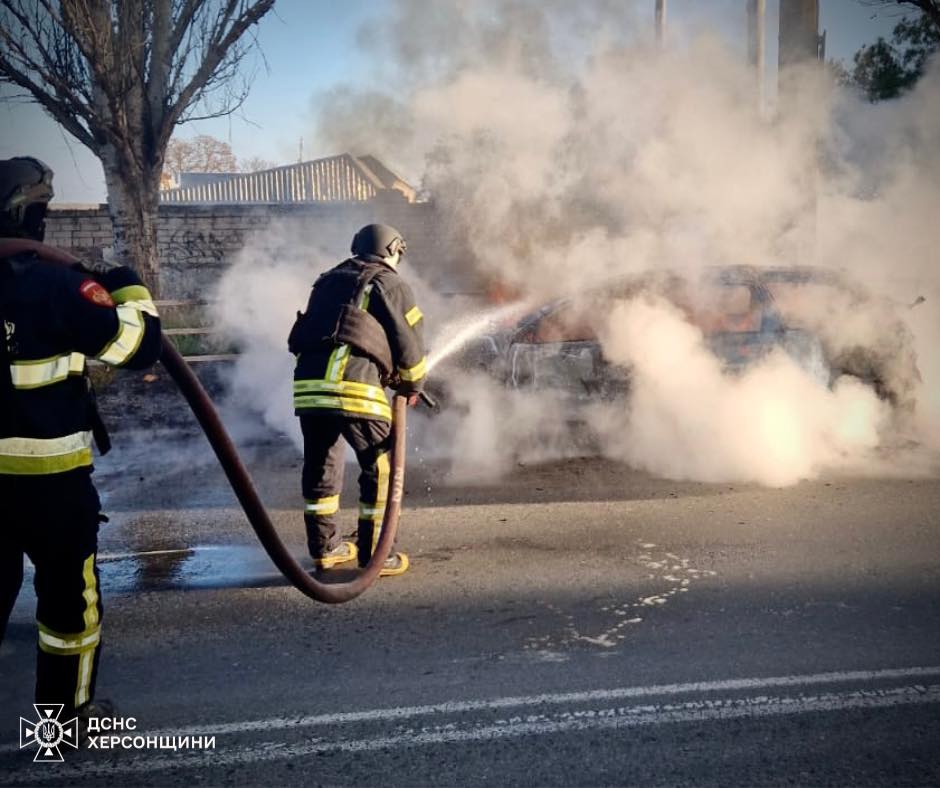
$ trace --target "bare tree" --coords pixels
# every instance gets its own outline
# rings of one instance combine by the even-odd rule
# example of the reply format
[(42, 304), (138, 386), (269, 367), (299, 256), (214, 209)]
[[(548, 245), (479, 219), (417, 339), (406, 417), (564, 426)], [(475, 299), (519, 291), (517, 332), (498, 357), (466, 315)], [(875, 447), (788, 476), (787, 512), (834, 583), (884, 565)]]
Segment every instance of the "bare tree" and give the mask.
[(255, 42), (249, 32), (274, 5), (275, 0), (0, 0), (0, 80), (18, 87), (99, 158), (104, 169), (116, 256), (134, 266), (155, 290), (159, 292), (159, 263), (156, 251), (156, 222), (160, 179), (167, 145), (176, 126), (197, 116), (215, 117), (233, 112), (246, 98), (250, 75), (245, 72), (245, 58)]
[(232, 151), (230, 144), (208, 135), (199, 135), (193, 138), (191, 142), (194, 154), (194, 167), (192, 171), (211, 172), (234, 172), (238, 170), (238, 166), (236, 158)]
[(164, 172), (170, 174), (178, 181), (181, 173), (188, 170), (193, 158), (193, 153), (191, 144), (186, 140), (173, 138), (168, 143), (164, 159)]
[(171, 139), (167, 147), (164, 166), (178, 178), (182, 172), (234, 172), (238, 170), (237, 161), (229, 143), (208, 135), (199, 135), (191, 139)]
[(253, 156), (246, 159), (241, 159), (239, 170), (246, 173), (257, 172), (274, 168), (278, 166), (276, 163), (257, 156)]

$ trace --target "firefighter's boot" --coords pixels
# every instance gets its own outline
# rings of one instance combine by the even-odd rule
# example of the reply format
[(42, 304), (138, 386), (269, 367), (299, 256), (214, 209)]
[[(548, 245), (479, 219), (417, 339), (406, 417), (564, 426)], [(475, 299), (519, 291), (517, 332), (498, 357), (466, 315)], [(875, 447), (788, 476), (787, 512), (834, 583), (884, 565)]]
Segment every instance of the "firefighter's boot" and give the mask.
[(315, 567), (320, 570), (324, 570), (340, 564), (356, 560), (358, 552), (356, 545), (349, 541), (342, 541), (335, 547), (329, 550), (321, 556), (313, 556), (313, 562)]
[(395, 552), (388, 557), (385, 561), (379, 575), (381, 577), (397, 576), (403, 574), (409, 569), (410, 563), (408, 556), (402, 552)]

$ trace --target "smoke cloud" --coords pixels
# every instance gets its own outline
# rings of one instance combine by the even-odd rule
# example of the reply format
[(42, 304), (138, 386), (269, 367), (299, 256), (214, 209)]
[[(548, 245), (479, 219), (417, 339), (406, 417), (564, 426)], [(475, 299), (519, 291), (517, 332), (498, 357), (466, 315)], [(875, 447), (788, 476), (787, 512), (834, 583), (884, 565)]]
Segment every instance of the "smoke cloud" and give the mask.
[(841, 378), (830, 391), (782, 351), (776, 351), (739, 377), (726, 375), (717, 357), (704, 345), (702, 333), (669, 304), (644, 299), (618, 304), (610, 316), (603, 342), (610, 361), (629, 365), (632, 371), (631, 402), (626, 421), (608, 418), (604, 433), (608, 452), (633, 464), (667, 476), (712, 481), (741, 480), (782, 486), (816, 475), (822, 468), (834, 468), (861, 457), (879, 445), (879, 429), (888, 416), (887, 407), (872, 390), (853, 378)]
[[(212, 298), (214, 323), (219, 331), (238, 348), (239, 355), (229, 377), (229, 394), (224, 404), (226, 422), (234, 434), (245, 436), (257, 435), (259, 423), (288, 438), (301, 450), (303, 445), (298, 419), (294, 416), (292, 380), (295, 359), (287, 350), (287, 339), (298, 312), (305, 309), (312, 285), (319, 275), (339, 262), (336, 256), (347, 248), (350, 239), (320, 238), (302, 223), (283, 219), (255, 234), (239, 252), (235, 262), (222, 278)], [(404, 259), (399, 270), (411, 287), (429, 321), (443, 321), (450, 307)]]
[(233, 369), (230, 384), (231, 395), (226, 403), (229, 417), (249, 422), (260, 417), (265, 424), (290, 438), (298, 447), (302, 447), (302, 438), (298, 422), (293, 412), (292, 376), (294, 359), (287, 351), (287, 338), (298, 311), (305, 309), (311, 286), (318, 275), (337, 262), (299, 227), (293, 224), (278, 223), (251, 239), (241, 251), (235, 263), (222, 279), (214, 299), (215, 325), (238, 346), (240, 356)]
[[(376, 57), (388, 89), (362, 92), (341, 88), (316, 98), (317, 132), (323, 151), (371, 152), (414, 179), (432, 196), (448, 233), (466, 242), (459, 263), (531, 304), (598, 289), (644, 270), (670, 270), (691, 278), (713, 265), (813, 266), (846, 272), (850, 286), (792, 288), (779, 294), (778, 305), (787, 320), (818, 337), (829, 358), (851, 359), (867, 348), (886, 361), (882, 391), (851, 376), (830, 380), (781, 350), (732, 375), (709, 348), (700, 326), (674, 304), (650, 292), (617, 301), (595, 326), (606, 362), (631, 369), (630, 400), (590, 405), (577, 415), (557, 392), (511, 391), (486, 375), (449, 370), (456, 409), (427, 426), (435, 442), (451, 448), (461, 478), (503, 473), (517, 457), (551, 457), (584, 449), (570, 438), (589, 430), (604, 453), (667, 477), (786, 485), (834, 469), (884, 471), (886, 451), (896, 469), (935, 468), (940, 439), (940, 319), (936, 249), (940, 247), (940, 66), (935, 62), (913, 92), (899, 100), (870, 106), (819, 69), (799, 76), (800, 92), (769, 113), (758, 111), (755, 79), (741, 52), (699, 15), (684, 28), (677, 17), (667, 48), (652, 42), (649, 4), (541, 2), (426, 3), (409, 0), (390, 6), (390, 15), (369, 26), (366, 52)], [(237, 265), (223, 283), (226, 302), (239, 304), (236, 329), (246, 348), (234, 390), (265, 404), (265, 420), (290, 433), (290, 360), (283, 340), (313, 278), (309, 258), (299, 267), (281, 255), (277, 266)], [(452, 321), (470, 319), (418, 284), (432, 348), (446, 344)], [(315, 267), (338, 262), (315, 254)], [(921, 294), (927, 303), (907, 308)]]

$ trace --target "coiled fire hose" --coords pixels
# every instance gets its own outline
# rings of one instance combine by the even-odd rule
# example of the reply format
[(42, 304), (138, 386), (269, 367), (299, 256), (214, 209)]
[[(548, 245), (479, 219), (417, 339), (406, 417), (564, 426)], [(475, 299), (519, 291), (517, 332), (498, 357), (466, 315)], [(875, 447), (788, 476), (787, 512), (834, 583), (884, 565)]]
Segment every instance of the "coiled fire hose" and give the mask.
[[(390, 461), (387, 501), (379, 540), (367, 565), (352, 580), (327, 584), (316, 579), (303, 568), (285, 547), (271, 521), (252, 480), (202, 384), (167, 337), (163, 335), (160, 361), (183, 395), (204, 432), (222, 467), (236, 496), (265, 551), (282, 574), (300, 591), (316, 601), (331, 604), (347, 602), (359, 596), (375, 582), (391, 550), (397, 531), (403, 494), (405, 456), (407, 399), (399, 394), (393, 397)], [(29, 239), (0, 239), (0, 259), (25, 252), (32, 252), (45, 261), (70, 266), (82, 263), (80, 259), (59, 249)]]

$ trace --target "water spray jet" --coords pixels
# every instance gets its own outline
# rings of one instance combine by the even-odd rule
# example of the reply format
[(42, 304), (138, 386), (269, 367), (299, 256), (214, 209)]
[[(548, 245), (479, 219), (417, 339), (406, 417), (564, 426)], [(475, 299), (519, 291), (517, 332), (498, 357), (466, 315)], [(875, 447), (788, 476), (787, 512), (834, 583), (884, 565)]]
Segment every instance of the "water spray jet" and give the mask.
[(428, 356), (427, 367), (429, 373), (440, 363), (478, 337), (486, 329), (511, 316), (524, 312), (529, 306), (529, 301), (518, 301), (513, 303), (488, 310), (473, 316), (469, 319), (461, 318), (445, 326), (441, 333), (441, 346), (433, 350)]

